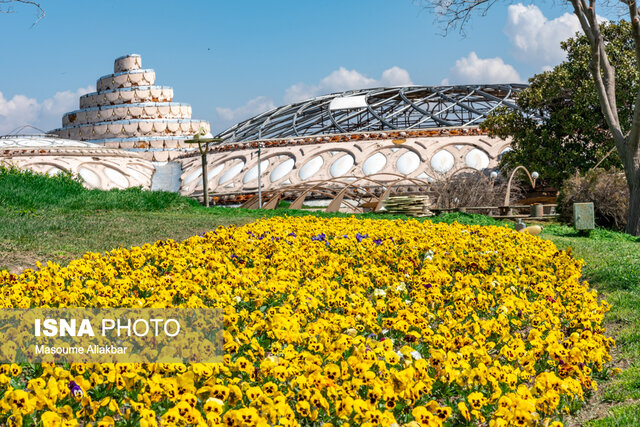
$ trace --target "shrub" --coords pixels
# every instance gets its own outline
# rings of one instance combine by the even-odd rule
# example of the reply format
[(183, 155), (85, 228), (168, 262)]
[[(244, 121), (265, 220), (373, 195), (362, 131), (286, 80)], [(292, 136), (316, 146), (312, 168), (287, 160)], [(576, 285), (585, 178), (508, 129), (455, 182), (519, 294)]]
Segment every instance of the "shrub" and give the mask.
[(598, 226), (620, 230), (624, 230), (626, 223), (628, 208), (629, 192), (624, 173), (618, 169), (594, 169), (582, 175), (577, 174), (563, 182), (558, 199), (558, 209), (562, 220), (569, 222), (573, 221), (573, 203), (594, 202), (595, 220)]
[[(506, 190), (506, 180), (499, 178), (493, 180), (480, 173), (461, 173), (446, 179), (436, 181), (431, 184), (431, 188), (435, 195), (435, 208), (447, 209), (463, 207), (500, 206), (503, 204)], [(522, 189), (518, 183), (514, 181), (511, 186), (511, 200), (517, 200), (521, 198), (523, 193)]]

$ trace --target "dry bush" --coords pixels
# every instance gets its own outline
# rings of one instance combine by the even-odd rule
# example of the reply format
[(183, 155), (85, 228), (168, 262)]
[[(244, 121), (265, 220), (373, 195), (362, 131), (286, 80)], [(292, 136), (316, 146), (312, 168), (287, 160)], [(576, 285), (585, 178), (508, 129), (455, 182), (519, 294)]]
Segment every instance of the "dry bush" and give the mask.
[[(451, 209), (460, 207), (503, 206), (506, 189), (506, 180), (500, 177), (493, 180), (480, 173), (460, 173), (448, 178), (431, 183), (431, 188), (434, 193), (435, 201), (435, 208), (444, 209)], [(514, 181), (511, 186), (511, 200), (517, 200), (521, 198), (523, 193), (522, 188), (518, 183)]]
[(567, 222), (573, 222), (573, 203), (594, 202), (595, 220), (597, 225), (618, 230), (624, 230), (626, 223), (628, 208), (629, 192), (624, 174), (618, 169), (605, 170), (601, 169), (594, 169), (583, 175), (577, 174), (563, 182), (558, 199), (558, 209), (561, 219)]

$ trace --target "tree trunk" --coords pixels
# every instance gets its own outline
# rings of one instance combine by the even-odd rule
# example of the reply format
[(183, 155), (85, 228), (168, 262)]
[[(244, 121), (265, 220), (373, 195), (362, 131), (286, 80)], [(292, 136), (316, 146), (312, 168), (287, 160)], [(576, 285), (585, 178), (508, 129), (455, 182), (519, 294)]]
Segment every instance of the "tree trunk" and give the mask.
[(628, 216), (626, 228), (626, 233), (636, 236), (640, 236), (640, 171), (636, 171), (635, 176), (635, 182), (629, 182), (629, 188), (630, 192)]

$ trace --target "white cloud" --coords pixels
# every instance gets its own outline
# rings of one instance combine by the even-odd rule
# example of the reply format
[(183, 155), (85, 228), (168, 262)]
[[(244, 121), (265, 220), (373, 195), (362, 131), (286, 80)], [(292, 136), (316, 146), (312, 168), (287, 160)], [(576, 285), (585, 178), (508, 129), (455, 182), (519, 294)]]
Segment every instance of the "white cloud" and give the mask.
[(395, 66), (391, 68), (386, 70), (382, 74), (381, 83), (386, 86), (398, 86), (411, 85), (413, 84), (411, 80), (410, 76), (407, 70)]
[(245, 104), (235, 109), (218, 107), (216, 109), (217, 114), (225, 121), (229, 121), (238, 122), (264, 112), (276, 108), (273, 102), (269, 97), (260, 96), (250, 100)]
[(450, 68), (450, 76), (444, 79), (441, 84), (445, 85), (450, 84), (473, 84), (482, 83), (486, 84), (499, 83), (517, 83), (522, 81), (518, 73), (512, 65), (505, 64), (501, 57), (489, 58), (479, 58), (475, 52), (471, 52), (468, 57), (464, 57), (457, 60), (454, 67)]
[(290, 103), (299, 101), (314, 97), (319, 95), (358, 89), (380, 86), (392, 86), (409, 85), (413, 84), (410, 77), (409, 73), (404, 69), (395, 66), (384, 71), (380, 79), (375, 79), (367, 76), (355, 70), (348, 70), (342, 67), (332, 72), (327, 76), (320, 80), (319, 84), (313, 84), (299, 83), (291, 86), (285, 91), (284, 100), (286, 103)]
[(566, 55), (560, 46), (560, 42), (574, 36), (580, 29), (579, 21), (574, 14), (566, 13), (552, 20), (547, 19), (536, 5), (527, 5), (520, 4), (508, 6), (508, 16), (504, 31), (509, 38), (513, 48), (513, 53), (516, 58), (524, 62), (540, 68), (542, 70), (557, 65), (565, 59)]
[(36, 99), (27, 97), (23, 95), (16, 95), (8, 100), (4, 96), (0, 91), (0, 134), (5, 134), (20, 126), (28, 124), (36, 125), (36, 115), (39, 105)]
[(285, 90), (284, 99), (285, 103), (290, 103), (311, 98), (318, 95), (320, 91), (319, 86), (310, 85), (302, 83), (298, 83), (291, 86)]
[(375, 79), (369, 78), (355, 70), (348, 70), (341, 66), (339, 69), (334, 71), (326, 77), (322, 79), (319, 85), (320, 88), (325, 88), (333, 92), (339, 92), (367, 87), (375, 86), (377, 82)]
[(95, 91), (95, 87), (89, 86), (85, 88), (80, 88), (75, 91), (70, 90), (58, 92), (51, 97), (39, 102), (36, 98), (31, 98), (21, 94), (15, 95), (10, 99), (6, 99), (0, 91), (0, 135), (11, 132), (24, 125), (29, 125), (47, 131), (61, 126), (62, 115), (67, 112), (77, 109), (80, 96), (90, 92)]

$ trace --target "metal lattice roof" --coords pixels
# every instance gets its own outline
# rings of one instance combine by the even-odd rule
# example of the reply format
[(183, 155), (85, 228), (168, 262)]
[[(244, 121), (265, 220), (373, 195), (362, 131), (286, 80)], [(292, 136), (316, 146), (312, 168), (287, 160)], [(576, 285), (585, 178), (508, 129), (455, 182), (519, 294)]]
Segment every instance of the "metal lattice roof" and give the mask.
[(64, 147), (96, 147), (96, 144), (73, 140), (58, 138), (57, 135), (43, 134), (14, 134), (12, 135), (4, 135), (0, 136), (0, 149), (9, 148), (27, 148), (36, 147), (40, 148), (45, 147), (59, 148)]
[(501, 106), (519, 109), (515, 103), (515, 95), (528, 86), (524, 84), (494, 84), (483, 85), (437, 86), (412, 86), (355, 90), (322, 96), (276, 108), (239, 123), (217, 135), (226, 142), (234, 142), (293, 137), (386, 130), (473, 126), (480, 124), (491, 111)]

